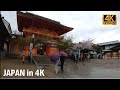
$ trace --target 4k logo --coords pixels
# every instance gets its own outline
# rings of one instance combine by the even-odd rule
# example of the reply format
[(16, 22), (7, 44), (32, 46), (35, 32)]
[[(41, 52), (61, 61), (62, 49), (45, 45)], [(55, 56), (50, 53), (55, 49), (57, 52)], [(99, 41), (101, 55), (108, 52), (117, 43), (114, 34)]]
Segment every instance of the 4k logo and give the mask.
[(110, 15), (103, 15), (103, 25), (116, 25), (117, 24), (116, 15), (112, 15), (108, 14)]

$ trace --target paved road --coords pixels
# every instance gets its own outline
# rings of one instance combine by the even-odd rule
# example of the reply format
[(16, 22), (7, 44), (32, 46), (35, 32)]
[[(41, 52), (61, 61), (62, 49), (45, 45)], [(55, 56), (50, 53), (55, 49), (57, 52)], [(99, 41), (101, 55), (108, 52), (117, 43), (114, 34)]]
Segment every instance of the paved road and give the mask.
[(120, 60), (113, 61), (111, 60), (103, 60), (105, 61), (101, 60), (91, 60), (93, 61), (88, 61), (81, 63), (83, 62), (79, 62), (76, 64), (77, 63), (72, 63), (72, 61), (66, 61), (65, 64), (64, 69), (64, 73), (63, 73), (59, 71), (59, 73), (57, 75), (55, 74), (54, 65), (52, 64), (48, 66), (43, 67), (45, 68), (45, 74), (46, 74), (48, 78), (75, 78), (73, 79), (77, 78), (75, 79), (88, 78), (120, 78)]
[(71, 60), (67, 59), (66, 59), (64, 67), (64, 73), (63, 73), (59, 71), (57, 75), (55, 73), (54, 64), (48, 61), (50, 59), (41, 59), (43, 58), (38, 59), (38, 60), (40, 64), (40, 65), (43, 64), (47, 64), (46, 66), (36, 66), (36, 65), (32, 63), (32, 64), (27, 61), (25, 61), (24, 65), (21, 60), (15, 59), (9, 59), (9, 58), (1, 60), (1, 75), (3, 74), (3, 70), (6, 69), (29, 69), (33, 71), (35, 71), (39, 68), (40, 69), (44, 69), (45, 76), (43, 77), (35, 77), (37, 76), (31, 77), (26, 77), (28, 76), (22, 77), (1, 77), (4, 78), (36, 78), (40, 79), (38, 78), (53, 79), (76, 79), (97, 78), (120, 78), (120, 59), (118, 60), (107, 60), (99, 59), (95, 59), (88, 61), (82, 62), (78, 62), (77, 64), (72, 62)]

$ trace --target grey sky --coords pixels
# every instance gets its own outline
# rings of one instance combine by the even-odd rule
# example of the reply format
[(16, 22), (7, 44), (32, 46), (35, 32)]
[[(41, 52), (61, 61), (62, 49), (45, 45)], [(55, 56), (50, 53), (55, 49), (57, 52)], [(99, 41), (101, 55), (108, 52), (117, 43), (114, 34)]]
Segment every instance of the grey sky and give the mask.
[[(66, 36), (72, 36), (74, 37), (73, 42), (77, 43), (78, 42), (84, 40), (86, 40), (90, 38), (94, 39), (95, 43), (99, 43), (111, 41), (118, 40), (120, 40), (120, 11), (27, 11), (50, 19), (52, 19), (56, 21), (58, 21), (62, 24), (67, 26), (75, 28), (72, 31), (67, 33)], [(102, 15), (104, 14), (116, 14), (117, 16), (117, 25), (102, 25)], [(8, 16), (7, 18), (11, 17), (13, 18), (12, 16)]]
[(18, 30), (17, 25), (17, 20), (16, 11), (1, 11), (1, 13), (5, 20), (6, 20), (10, 23), (12, 30), (13, 31)]

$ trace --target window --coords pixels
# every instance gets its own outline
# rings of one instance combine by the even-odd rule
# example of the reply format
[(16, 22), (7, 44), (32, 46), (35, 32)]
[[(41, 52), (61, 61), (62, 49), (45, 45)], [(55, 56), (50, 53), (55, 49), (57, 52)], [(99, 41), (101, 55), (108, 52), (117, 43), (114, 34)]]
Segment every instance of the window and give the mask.
[(105, 49), (105, 46), (103, 46), (103, 49)]

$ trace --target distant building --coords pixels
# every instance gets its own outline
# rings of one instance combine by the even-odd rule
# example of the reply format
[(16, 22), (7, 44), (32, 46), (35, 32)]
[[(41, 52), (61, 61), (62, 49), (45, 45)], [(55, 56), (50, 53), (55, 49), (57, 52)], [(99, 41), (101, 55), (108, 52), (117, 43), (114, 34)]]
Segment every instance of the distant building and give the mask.
[(115, 59), (120, 58), (120, 41), (116, 40), (116, 41), (105, 42), (103, 43), (99, 43), (97, 44), (101, 47), (102, 51), (102, 55), (104, 59)]
[(93, 49), (92, 48), (92, 43), (86, 42), (80, 42), (78, 43), (73, 43), (73, 50), (75, 50), (79, 51), (80, 49), (80, 53), (82, 50), (84, 54), (84, 59), (89, 59), (87, 58), (92, 59), (96, 59), (97, 58), (97, 54), (95, 50)]

